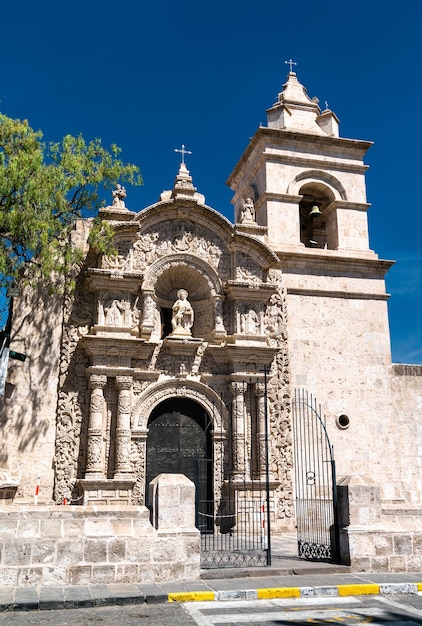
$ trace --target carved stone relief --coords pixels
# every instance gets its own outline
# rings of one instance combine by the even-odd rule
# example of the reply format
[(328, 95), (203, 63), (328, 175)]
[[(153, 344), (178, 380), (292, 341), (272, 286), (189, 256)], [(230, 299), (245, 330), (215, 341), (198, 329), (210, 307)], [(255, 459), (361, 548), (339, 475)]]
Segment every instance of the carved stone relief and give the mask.
[(152, 385), (138, 400), (132, 410), (131, 421), (134, 429), (146, 429), (148, 418), (152, 409), (162, 401), (171, 397), (192, 399), (204, 407), (210, 416), (214, 418), (214, 428), (218, 430), (222, 427), (222, 419), (225, 424), (227, 420), (225, 408), (221, 404), (221, 400), (212, 389), (201, 384), (190, 381), (188, 386), (184, 384), (178, 384), (173, 381), (168, 381), (167, 383), (156, 385)]
[(124, 269), (129, 270), (133, 269), (133, 253), (132, 242), (129, 240), (115, 242), (115, 247), (117, 250), (117, 255), (104, 255), (101, 260), (101, 268), (119, 272), (118, 273), (123, 271)]
[(198, 346), (196, 354), (194, 358), (192, 367), (191, 371), (192, 375), (196, 375), (199, 373), (203, 357), (205, 353), (208, 344), (207, 342), (203, 342)]
[(115, 292), (103, 291), (99, 294), (97, 306), (97, 324), (101, 326), (117, 326), (132, 327), (133, 321), (132, 315), (130, 294), (127, 292)]
[(222, 240), (209, 229), (186, 220), (171, 221), (163, 222), (147, 231), (139, 234), (137, 239), (133, 242), (125, 240), (115, 244), (119, 253), (115, 256), (102, 256), (101, 268), (121, 271), (128, 270), (143, 271), (158, 259), (173, 253), (188, 252), (199, 257), (212, 266), (220, 275), (222, 279), (230, 278), (230, 257)]
[(86, 354), (77, 346), (81, 336), (80, 329), (92, 326), (93, 322), (94, 300), (93, 296), (84, 289), (79, 277), (74, 296), (66, 295), (64, 305), (64, 323), (60, 358), (59, 395), (57, 410), (56, 429), (56, 443), (54, 464), (55, 472), (54, 501), (61, 503), (64, 497), (68, 498), (75, 492), (75, 482), (80, 476), (81, 469), (86, 459), (86, 434), (89, 391), (86, 370), (89, 363)]
[(238, 281), (256, 284), (261, 283), (263, 275), (262, 270), (258, 264), (249, 256), (242, 253), (238, 253), (237, 256), (236, 279)]
[(145, 473), (146, 469), (145, 465), (146, 453), (146, 439), (137, 439), (131, 441), (130, 450), (130, 457), (132, 472), (135, 482), (132, 492), (132, 498), (133, 504), (140, 505), (145, 505)]
[(279, 349), (271, 368), (268, 383), (268, 394), (269, 414), (271, 473), (280, 483), (280, 487), (276, 491), (278, 518), (289, 518), (294, 515), (293, 502), (293, 483), (292, 474), (293, 462), (291, 408), (289, 362), (287, 347), (287, 311), (285, 290), (280, 287), (273, 297), (269, 306), (271, 313), (270, 317), (272, 322), (272, 339)]

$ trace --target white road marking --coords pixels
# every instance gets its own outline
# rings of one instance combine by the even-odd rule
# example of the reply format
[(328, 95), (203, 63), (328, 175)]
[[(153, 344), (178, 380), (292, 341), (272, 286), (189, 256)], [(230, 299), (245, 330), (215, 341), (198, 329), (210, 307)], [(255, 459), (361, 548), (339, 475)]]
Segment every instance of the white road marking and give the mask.
[[(290, 621), (318, 619), (333, 618), (333, 622), (341, 623), (342, 620), (334, 619), (341, 613), (345, 612), (346, 615), (350, 615), (350, 611), (344, 610), (347, 605), (358, 605), (362, 602), (356, 598), (345, 597), (345, 598), (316, 597), (314, 598), (290, 599), (281, 599), (250, 601), (194, 602), (182, 603), (185, 609), (195, 621), (198, 626), (212, 626), (219, 624), (242, 622), (255, 623), (278, 620)], [(303, 609), (307, 606), (315, 606), (323, 605), (324, 609)], [(248, 613), (239, 614), (240, 607), (246, 607), (250, 609)], [(276, 608), (281, 610), (272, 612), (265, 611), (265, 607)], [(210, 614), (206, 611), (211, 609), (220, 612)], [(334, 605), (331, 609), (325, 609), (327, 605)], [(363, 612), (359, 607), (358, 612)]]
[(415, 608), (406, 604), (402, 603), (395, 602), (391, 597), (383, 596), (377, 596), (377, 600), (381, 602), (394, 607), (403, 611), (404, 607), (407, 612), (419, 617), (422, 617), (422, 611)]

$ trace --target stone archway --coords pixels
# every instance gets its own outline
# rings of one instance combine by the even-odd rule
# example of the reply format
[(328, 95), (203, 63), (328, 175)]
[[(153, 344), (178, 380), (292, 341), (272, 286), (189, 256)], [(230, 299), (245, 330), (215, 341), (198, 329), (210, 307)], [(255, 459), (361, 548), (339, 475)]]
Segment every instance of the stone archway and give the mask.
[(151, 482), (156, 476), (162, 473), (180, 473), (185, 475), (195, 484), (196, 492), (196, 507), (197, 515), (196, 526), (200, 527), (205, 520), (198, 519), (198, 511), (200, 503), (203, 510), (205, 501), (207, 509), (212, 508), (213, 496), (213, 474), (212, 421), (206, 410), (198, 403), (187, 398), (170, 398), (162, 402), (152, 411), (148, 421), (148, 433), (146, 441), (146, 486), (145, 501), (147, 506), (151, 506), (148, 490)]

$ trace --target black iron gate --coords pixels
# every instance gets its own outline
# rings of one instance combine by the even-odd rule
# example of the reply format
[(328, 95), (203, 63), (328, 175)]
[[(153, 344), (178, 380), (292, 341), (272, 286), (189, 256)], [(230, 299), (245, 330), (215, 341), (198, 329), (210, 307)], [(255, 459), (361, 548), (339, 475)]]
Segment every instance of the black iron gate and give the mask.
[[(201, 532), (201, 567), (206, 569), (232, 567), (265, 566), (271, 564), (269, 475), (268, 470), (268, 425), (266, 399), (266, 388), (261, 387), (258, 396), (256, 384), (246, 381), (234, 383), (236, 386), (233, 400), (223, 404), (227, 411), (227, 424), (221, 423), (221, 431), (213, 430), (214, 457), (203, 462), (210, 463), (214, 470), (214, 500), (199, 500), (198, 505), (198, 527)], [(220, 414), (225, 413), (222, 402)]]
[(338, 561), (338, 530), (336, 477), (334, 456), (326, 428), (325, 421), (321, 416), (321, 408), (313, 397), (300, 388), (295, 393), (292, 405), (295, 467), (295, 492), (298, 547), (299, 556), (312, 560)]
[[(152, 413), (148, 425), (146, 486), (159, 473), (183, 473), (196, 484), (196, 525), (201, 533), (201, 568), (263, 566), (271, 564), (269, 472), (268, 467), (268, 423), (265, 380), (259, 386), (254, 382), (241, 381), (233, 383), (232, 400), (221, 403), (220, 407), (214, 407), (214, 415), (208, 415), (198, 403), (188, 399), (172, 398), (162, 402)], [(145, 496), (147, 505), (149, 496), (147, 487)], [(217, 413), (225, 418), (215, 419)]]

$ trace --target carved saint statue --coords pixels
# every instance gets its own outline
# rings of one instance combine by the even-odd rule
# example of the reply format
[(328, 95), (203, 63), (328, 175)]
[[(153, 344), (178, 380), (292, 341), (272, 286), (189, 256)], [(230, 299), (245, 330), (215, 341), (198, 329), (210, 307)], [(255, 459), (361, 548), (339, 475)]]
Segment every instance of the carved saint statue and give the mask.
[(113, 199), (112, 206), (120, 208), (125, 208), (125, 204), (124, 200), (126, 197), (126, 189), (122, 186), (119, 184), (117, 184), (115, 189), (112, 192)]
[(173, 330), (172, 335), (191, 335), (191, 330), (194, 319), (194, 312), (192, 307), (188, 300), (188, 292), (184, 289), (179, 289), (177, 293), (178, 298), (172, 308), (172, 324)]
[(242, 204), (241, 217), (241, 223), (248, 222), (255, 222), (255, 212), (253, 200), (250, 198), (245, 199)]

